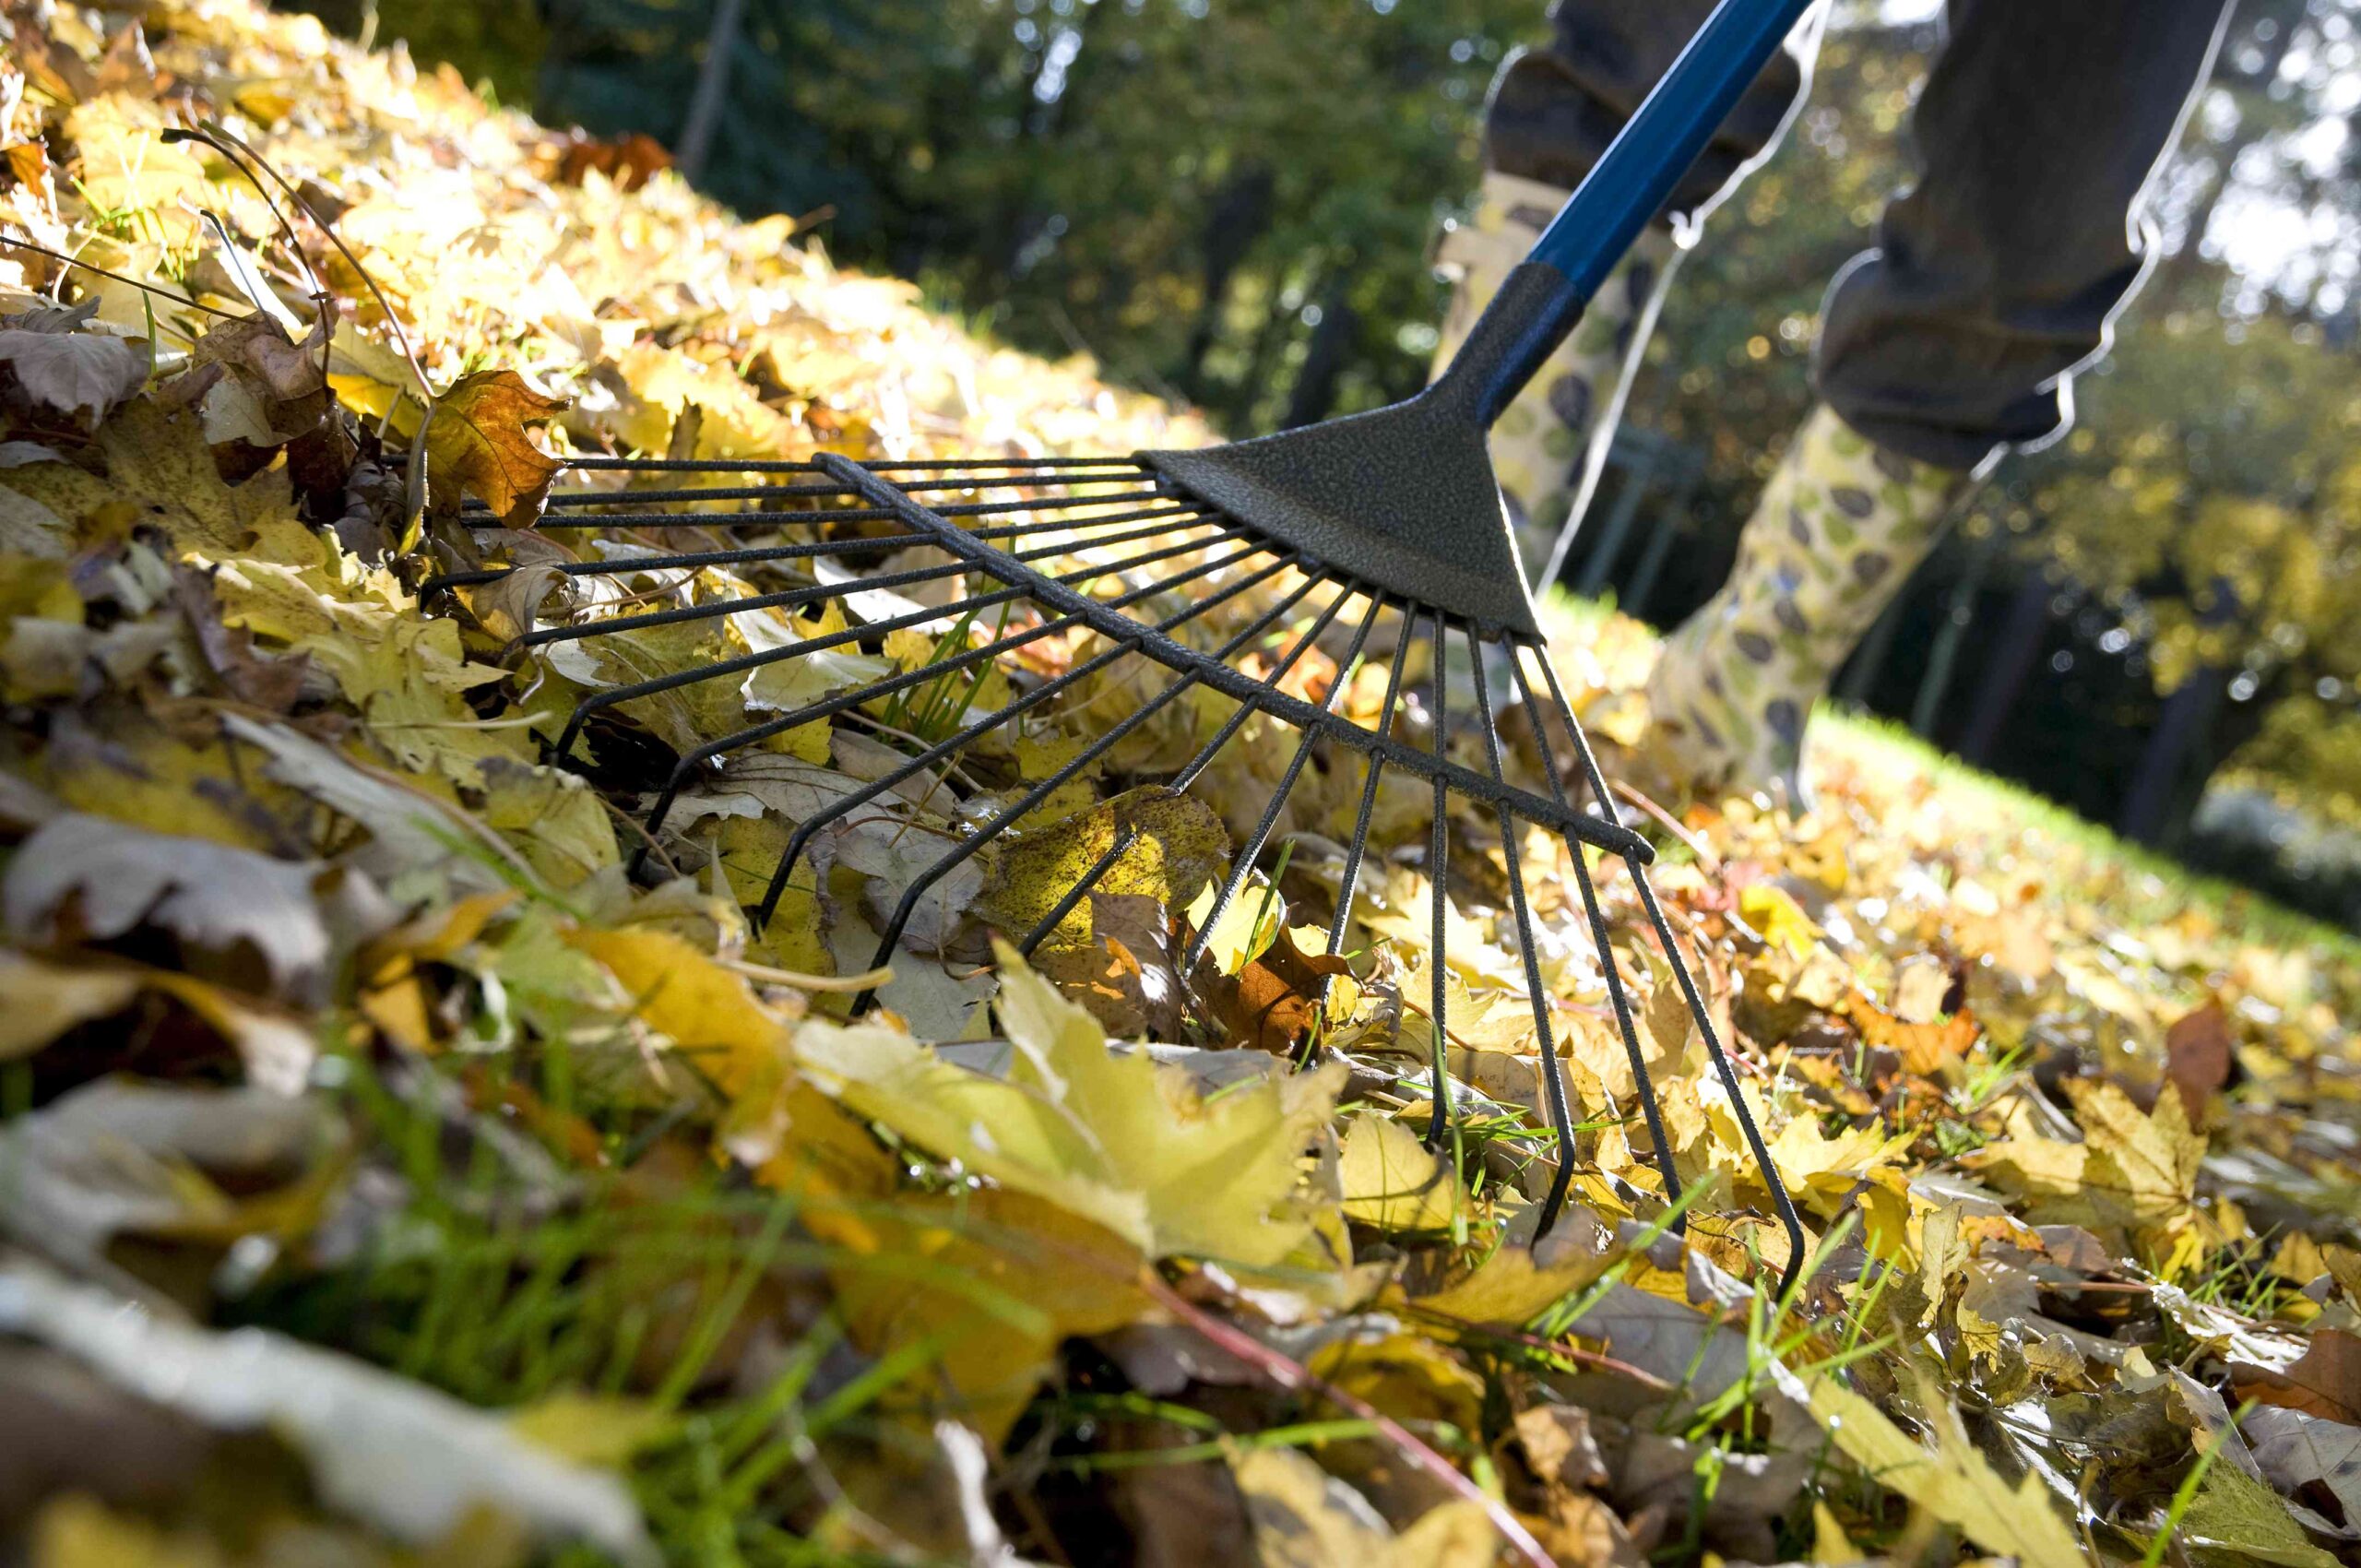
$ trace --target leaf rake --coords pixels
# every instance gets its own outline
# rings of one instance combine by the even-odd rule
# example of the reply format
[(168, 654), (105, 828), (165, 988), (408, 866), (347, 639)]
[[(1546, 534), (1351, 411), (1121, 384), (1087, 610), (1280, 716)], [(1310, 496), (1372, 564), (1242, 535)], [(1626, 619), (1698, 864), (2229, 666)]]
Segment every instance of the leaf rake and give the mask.
[[(1202, 691), (1235, 703), (1234, 712), (1167, 782), (1186, 791), (1257, 715), (1297, 733), (1292, 754), (1177, 968), (1184, 978), (1267, 849), (1289, 797), (1316, 754), (1359, 754), (1364, 776), (1325, 949), (1344, 950), (1382, 777), (1406, 775), (1430, 791), (1431, 1143), (1441, 1146), (1453, 1122), (1444, 955), (1453, 820), (1471, 809), (1494, 817), (1559, 1159), (1535, 1232), (1546, 1234), (1562, 1208), (1573, 1170), (1573, 1128), (1518, 849), (1525, 826), (1561, 837), (1668, 1200), (1678, 1206), (1681, 1184), (1584, 848), (1620, 858), (1758, 1165), (1790, 1247), (1783, 1293), (1801, 1268), (1807, 1241), (1694, 977), (1648, 879), (1652, 846), (1622, 824), (1591, 748), (1549, 663), (1485, 447), (1488, 427), (1541, 365), (1809, 0), (1725, 0), (1487, 310), (1442, 377), (1404, 404), (1232, 445), (1111, 457), (1013, 457), (865, 463), (825, 453), (806, 461), (575, 458), (572, 467), (593, 484), (553, 494), (539, 529), (617, 537), (728, 531), (722, 545), (448, 573), (428, 589), (489, 588), (516, 570), (552, 574), (544, 582), (753, 567), (789, 581), (777, 591), (667, 605), (527, 631), (516, 643), (539, 651), (765, 610), (844, 612), (840, 628), (594, 692), (575, 707), (554, 750), (568, 762), (618, 706), (805, 659), (878, 649), (893, 633), (917, 633), (931, 649), (915, 667), (851, 684), (682, 751), (644, 813), (649, 844), (686, 791), (776, 736), (843, 716), (927, 713), (902, 759), (797, 821), (751, 915), (766, 924), (821, 835), (908, 785), (942, 790), (967, 751), (1102, 676), (1154, 676), (1138, 704), (1022, 792), (971, 790), (958, 836), (909, 880), (881, 932), (873, 968), (890, 961), (932, 889), (990, 847), (1055, 819), (1051, 800), (1170, 706)], [(1513, 707), (1548, 759), (1563, 737), (1582, 802), (1570, 799), (1553, 760), (1539, 795), (1510, 780), (1497, 725)], [(1006, 702), (977, 713), (984, 676), (1036, 643), (1073, 637), (1098, 649), (1058, 673), (1012, 679)], [(1028, 956), (1084, 902), (1139, 837), (1127, 826), (1015, 944)], [(1454, 648), (1470, 672), (1484, 767), (1461, 766), (1447, 752)], [(1342, 711), (1348, 676), (1390, 637), (1382, 697), (1372, 723)], [(1312, 648), (1335, 649), (1336, 676), (1317, 702), (1281, 688)], [(1415, 745), (1395, 731), (1411, 705), (1423, 705), (1432, 745)]]

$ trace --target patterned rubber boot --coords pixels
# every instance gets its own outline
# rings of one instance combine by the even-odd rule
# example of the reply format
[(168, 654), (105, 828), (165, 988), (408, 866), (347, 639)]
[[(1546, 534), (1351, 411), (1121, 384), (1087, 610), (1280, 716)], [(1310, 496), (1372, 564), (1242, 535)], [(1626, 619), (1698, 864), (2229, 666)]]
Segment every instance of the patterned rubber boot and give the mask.
[[(1619, 263), (1567, 340), (1494, 424), (1489, 440), (1490, 453), (1520, 544), (1533, 562), (1535, 550), (1547, 551), (1570, 508), (1574, 481), (1594, 422), (1612, 397), (1632, 330), (1674, 247), (1668, 234), (1652, 228)], [(1510, 272), (1526, 255), (1569, 194), (1537, 182), (1495, 172), (1485, 174), (1478, 206), (1471, 220), (1445, 232), (1434, 253), (1437, 267), (1453, 279), (1454, 289), (1433, 364), (1440, 376)]]
[(1667, 639), (1648, 683), (1652, 755), (1675, 792), (1694, 800), (1737, 790), (1784, 792), (1780, 803), (1797, 813), (1811, 807), (1802, 768), (1805, 721), (1843, 660), (1940, 537), (1971, 481), (1967, 472), (1941, 469), (1880, 450), (1821, 406), (1809, 416), (1769, 481), (1742, 534), (1735, 564), (1722, 589)]

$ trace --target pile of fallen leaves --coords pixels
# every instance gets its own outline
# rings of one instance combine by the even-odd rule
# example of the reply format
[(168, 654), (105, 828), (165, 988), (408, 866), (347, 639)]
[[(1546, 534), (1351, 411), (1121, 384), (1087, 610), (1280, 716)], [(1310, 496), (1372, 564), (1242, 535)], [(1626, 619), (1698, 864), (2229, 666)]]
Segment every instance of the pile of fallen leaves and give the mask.
[[(684, 750), (809, 697), (761, 687), (622, 706), (587, 746), (558, 756), (564, 717), (587, 692), (806, 635), (782, 619), (546, 659), (514, 647), (537, 618), (612, 614), (620, 602), (560, 601), (537, 517), (568, 452), (732, 458), (1123, 450), (1192, 437), (1155, 406), (979, 343), (922, 312), (904, 285), (839, 274), (783, 220), (740, 225), (632, 148), (552, 135), (437, 77), (232, 0), (160, 0), (125, 15), (9, 0), (0, 76), (0, 1554), (46, 1568), (117, 1564), (920, 1562), (1429, 1563), (1759, 1561), (2361, 1562), (2361, 970), (2353, 944), (2189, 888), (1872, 736), (1836, 745), (1812, 816), (1629, 802), (1660, 844), (1664, 897), (1775, 1158), (1761, 1171), (1618, 865), (1593, 861), (1688, 1201), (1676, 1235), (1562, 845), (1455, 823), (1448, 951), (1428, 951), (1422, 791), (1387, 797), (1343, 962), (1322, 956), (1358, 771), (1314, 772), (1286, 822), (1287, 858), (1213, 924), (1197, 974), (1175, 960), (1275, 748), (1250, 742), (1192, 797), (1157, 789), (1223, 714), (1191, 707), (1114, 757), (896, 952), (882, 1010), (848, 1020), (879, 901), (908, 881), (900, 838), (961, 832), (919, 791), (831, 837), (821, 878), (758, 933), (743, 914), (797, 819), (1034, 669), (957, 690), (945, 711), (789, 732), (643, 837), (635, 811)], [(1645, 633), (1560, 611), (1559, 671), (1600, 733), (1636, 742)], [(991, 943), (1123, 829), (1156, 849), (1026, 966)], [(1503, 869), (1519, 855), (1579, 1139), (1553, 1146)], [(1039, 779), (1122, 706), (1107, 689), (1045, 712), (986, 766)], [(1460, 1126), (1445, 1155), (1422, 1143), (1439, 964)], [(421, 601), (424, 576), (471, 562), (497, 522), (520, 572), (450, 604)], [(765, 586), (750, 572), (618, 578), (630, 603), (700, 602)], [(1782, 1300), (1774, 1182), (1813, 1229), (1806, 1282)], [(1537, 1242), (1535, 1199), (1566, 1166), (1577, 1205)], [(1519, 767), (1558, 766), (1510, 726)], [(1358, 680), (1315, 657), (1292, 681)]]

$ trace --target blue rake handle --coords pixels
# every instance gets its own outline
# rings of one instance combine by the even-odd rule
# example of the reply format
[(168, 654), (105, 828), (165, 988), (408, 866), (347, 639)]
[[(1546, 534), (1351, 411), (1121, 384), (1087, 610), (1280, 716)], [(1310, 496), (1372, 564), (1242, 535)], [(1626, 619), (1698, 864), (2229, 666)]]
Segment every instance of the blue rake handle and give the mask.
[(1572, 195), (1472, 332), (1468, 344), (1487, 343), (1472, 357), (1464, 346), (1459, 359), (1472, 359), (1483, 377), (1478, 406), (1488, 427), (1567, 337), (1614, 266), (1658, 211), (1738, 101), (1814, 0), (1724, 0), (1638, 109), (1578, 189)]

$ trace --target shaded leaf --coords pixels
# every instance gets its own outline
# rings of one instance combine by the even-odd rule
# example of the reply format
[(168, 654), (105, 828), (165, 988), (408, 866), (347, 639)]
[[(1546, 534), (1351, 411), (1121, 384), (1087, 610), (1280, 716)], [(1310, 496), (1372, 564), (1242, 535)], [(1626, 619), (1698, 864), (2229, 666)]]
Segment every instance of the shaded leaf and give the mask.
[(258, 1328), (226, 1336), (159, 1317), (101, 1289), (69, 1283), (47, 1270), (18, 1262), (0, 1269), (0, 1329), (68, 1351), (110, 1380), (222, 1431), (270, 1431), (300, 1451), (324, 1500), (400, 1539), (421, 1546), (443, 1540), (476, 1507), (515, 1515), (551, 1545), (583, 1539), (632, 1564), (657, 1561), (635, 1504), (621, 1481), (567, 1463), (513, 1434), (504, 1420), (408, 1379)]
[(125, 340), (109, 334), (91, 332), (48, 333), (24, 330), (0, 330), (0, 362), (8, 365), (23, 396), (34, 404), (71, 417), (85, 415), (91, 425), (140, 389), (149, 371), (148, 357)]

